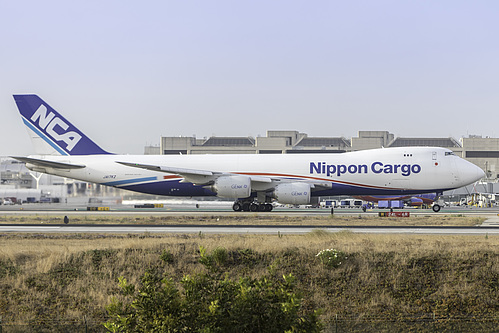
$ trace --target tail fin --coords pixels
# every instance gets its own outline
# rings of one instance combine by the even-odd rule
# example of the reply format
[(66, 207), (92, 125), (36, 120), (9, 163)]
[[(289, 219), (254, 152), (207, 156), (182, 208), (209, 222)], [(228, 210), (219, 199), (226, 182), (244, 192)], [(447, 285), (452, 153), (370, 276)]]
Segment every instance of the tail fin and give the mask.
[(15, 102), (22, 116), (22, 119), (28, 130), (37, 154), (46, 155), (84, 155), (109, 154), (86, 136), (62, 116), (39, 97), (36, 95), (14, 95)]

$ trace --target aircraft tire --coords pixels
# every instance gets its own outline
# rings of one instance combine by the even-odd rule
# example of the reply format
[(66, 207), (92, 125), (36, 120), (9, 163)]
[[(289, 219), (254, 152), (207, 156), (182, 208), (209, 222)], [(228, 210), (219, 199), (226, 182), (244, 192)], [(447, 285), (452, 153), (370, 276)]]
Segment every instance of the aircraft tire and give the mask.
[(268, 203), (266, 204), (265, 205), (265, 211), (267, 212), (271, 212), (273, 209), (273, 205)]
[(257, 212), (259, 209), (259, 205), (256, 203), (251, 203), (249, 207), (251, 212)]
[(440, 205), (436, 204), (435, 203), (432, 207), (432, 210), (436, 213), (440, 211), (441, 207)]
[(335, 214), (334, 213), (334, 207), (331, 207), (331, 215)]
[(242, 211), (243, 206), (242, 206), (240, 202), (235, 202), (233, 205), (233, 210), (237, 212)]
[(248, 202), (244, 202), (242, 205), (242, 211), (250, 211), (250, 203)]

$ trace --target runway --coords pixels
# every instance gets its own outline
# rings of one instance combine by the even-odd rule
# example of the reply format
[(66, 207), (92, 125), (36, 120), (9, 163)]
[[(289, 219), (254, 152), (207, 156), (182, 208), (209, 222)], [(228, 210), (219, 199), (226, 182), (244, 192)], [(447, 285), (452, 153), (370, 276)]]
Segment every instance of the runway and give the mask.
[(209, 234), (305, 234), (311, 232), (316, 229), (332, 232), (346, 232), (373, 234), (407, 234), (442, 235), (499, 235), (499, 227), (484, 226), (470, 227), (455, 227), (449, 226), (445, 227), (435, 226), (416, 227), (398, 226), (329, 226), (325, 225), (319, 226), (300, 226), (240, 225), (227, 226), (217, 225), (177, 225), (173, 226), (153, 225), (113, 225), (109, 224), (98, 225), (92, 224), (68, 225), (8, 224), (0, 224), (0, 233), (109, 233), (122, 234), (155, 233), (196, 234), (202, 233)]
[[(97, 233), (136, 234), (140, 233), (215, 234), (305, 234), (317, 229), (333, 232), (349, 231), (355, 233), (382, 234), (424, 234), (457, 235), (499, 235), (499, 217), (496, 209), (446, 209), (436, 214), (432, 210), (408, 209), (412, 216), (433, 216), (455, 214), (477, 217), (484, 217), (488, 220), (480, 226), (465, 227), (451, 226), (363, 226), (357, 225), (353, 226), (335, 225), (332, 219), (331, 224), (317, 225), (291, 225), (277, 224), (257, 225), (237, 225), (237, 217), (271, 216), (294, 217), (328, 216), (331, 212), (327, 209), (277, 209), (270, 213), (234, 212), (229, 209), (202, 209), (179, 207), (175, 209), (118, 209), (107, 211), (93, 211), (55, 206), (41, 208), (34, 206), (24, 206), (18, 207), (2, 207), (0, 214), (4, 222), (0, 222), (0, 233)], [(177, 216), (198, 218), (215, 216), (235, 218), (234, 223), (230, 225), (224, 224), (214, 224), (212, 220), (206, 224), (199, 223), (195, 224), (146, 224), (146, 217), (161, 217), (163, 216)], [(74, 221), (77, 217), (81, 217), (77, 223), (61, 224), (9, 224), (9, 216), (39, 217), (43, 220), (50, 217), (59, 217), (58, 221), (62, 222), (62, 217), (68, 216), (70, 221)], [(131, 217), (136, 216), (138, 220), (144, 220), (145, 224), (85, 224), (84, 220), (85, 216), (94, 218), (98, 216), (109, 217)], [(359, 209), (336, 209), (335, 216), (373, 217), (378, 215), (379, 210), (363, 212)]]
[[(234, 212), (230, 206), (224, 205), (224, 206), (201, 203), (198, 208), (194, 205), (169, 205), (164, 208), (153, 209), (140, 209), (122, 205), (107, 207), (110, 210), (102, 211), (89, 211), (86, 206), (80, 205), (48, 204), (39, 205), (5, 206), (0, 206), (0, 215), (22, 214), (31, 215), (111, 215), (117, 216), (146, 215), (158, 216), (165, 215), (176, 215), (180, 216), (191, 215), (208, 215), (213, 214), (224, 216), (266, 215), (289, 216), (329, 216), (331, 213), (329, 208), (289, 208), (277, 207), (271, 212)], [(458, 214), (474, 216), (491, 216), (499, 214), (499, 208), (475, 208), (447, 207), (436, 213), (429, 209), (417, 209), (411, 208), (403, 210), (410, 212), (411, 216), (418, 216), (422, 215), (434, 216), (450, 214)], [(333, 215), (342, 216), (358, 216), (359, 214), (367, 216), (377, 216), (379, 212), (388, 211), (380, 209), (372, 209), (364, 212), (359, 208), (336, 208)]]

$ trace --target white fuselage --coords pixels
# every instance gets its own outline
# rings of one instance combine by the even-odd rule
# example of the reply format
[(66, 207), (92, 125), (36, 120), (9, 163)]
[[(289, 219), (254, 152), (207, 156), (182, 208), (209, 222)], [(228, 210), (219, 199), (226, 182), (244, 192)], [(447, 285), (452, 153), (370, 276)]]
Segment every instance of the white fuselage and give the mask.
[(332, 188), (324, 192), (320, 190), (320, 195), (357, 194), (369, 194), (422, 193), (445, 190), (464, 186), (479, 180), (483, 175), (483, 171), (473, 164), (456, 156), (449, 149), (433, 147), (407, 147), (403, 148), (387, 148), (335, 154), (284, 154), (268, 155), (264, 154), (238, 155), (95, 155), (73, 156), (36, 156), (36, 158), (65, 163), (86, 165), (80, 169), (59, 169), (28, 165), (33, 170), (70, 178), (147, 193), (188, 196), (209, 195), (201, 186), (182, 187), (181, 177), (177, 175), (126, 166), (116, 162), (135, 163), (218, 172), (287, 179), (294, 179), (298, 181), (317, 181), (330, 182)]

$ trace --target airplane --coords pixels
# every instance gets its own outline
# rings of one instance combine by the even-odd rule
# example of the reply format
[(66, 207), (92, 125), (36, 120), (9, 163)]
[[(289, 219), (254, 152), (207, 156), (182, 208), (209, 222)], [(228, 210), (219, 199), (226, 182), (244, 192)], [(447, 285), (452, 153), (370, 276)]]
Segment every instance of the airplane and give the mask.
[(272, 211), (274, 200), (282, 204), (302, 205), (311, 203), (317, 197), (344, 195), (412, 195), (431, 192), (439, 192), (464, 186), (479, 180), (485, 175), (481, 168), (455, 155), (451, 150), (438, 147), (410, 147), (384, 148), (341, 153), (303, 154), (240, 154), (218, 155), (117, 155), (104, 150), (37, 95), (24, 94), (13, 96), (36, 151), (36, 155), (11, 157), (26, 163), (27, 168), (33, 171), (154, 195), (195, 197), (200, 196), (213, 196), (234, 199), (233, 211)]
[(370, 196), (367, 195), (363, 196), (354, 196), (354, 197), (362, 200), (371, 202), (386, 201), (394, 201), (401, 200), (408, 205), (413, 206), (420, 206), (424, 204), (430, 204), (434, 202), (437, 198), (437, 193), (424, 193), (426, 194), (408, 195), (398, 195), (392, 196), (388, 195)]
[[(403, 201), (405, 205), (412, 206), (421, 206), (424, 204), (428, 205), (434, 203), (437, 198), (441, 194), (433, 193), (424, 193), (426, 194), (406, 195), (397, 195), (393, 196), (387, 195), (380, 195), (376, 196), (370, 195), (352, 196), (355, 198), (365, 201), (378, 203), (380, 201)], [(441, 208), (440, 204), (435, 203), (431, 208), (437, 213)], [(365, 206), (362, 208), (365, 209)]]

